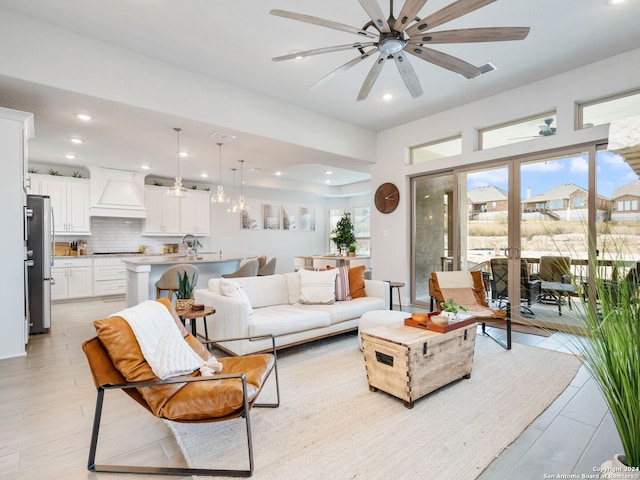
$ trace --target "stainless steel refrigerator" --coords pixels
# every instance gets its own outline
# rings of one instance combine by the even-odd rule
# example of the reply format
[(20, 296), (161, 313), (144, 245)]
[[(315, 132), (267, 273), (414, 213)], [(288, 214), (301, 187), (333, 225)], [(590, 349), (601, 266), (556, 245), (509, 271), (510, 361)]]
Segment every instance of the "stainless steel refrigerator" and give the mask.
[(49, 196), (27, 195), (27, 225), (26, 234), (27, 252), (28, 290), (29, 334), (47, 333), (51, 325), (51, 268), (53, 264), (53, 247), (54, 243), (53, 232), (53, 213)]

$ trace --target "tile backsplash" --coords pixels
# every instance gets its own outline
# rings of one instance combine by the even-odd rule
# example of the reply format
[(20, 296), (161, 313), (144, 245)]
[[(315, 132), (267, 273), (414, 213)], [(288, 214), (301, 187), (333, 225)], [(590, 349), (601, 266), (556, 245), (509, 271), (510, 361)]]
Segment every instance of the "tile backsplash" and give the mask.
[(148, 247), (148, 254), (154, 254), (163, 253), (163, 244), (170, 243), (179, 243), (183, 236), (151, 237), (142, 235), (143, 219), (98, 217), (91, 217), (91, 236), (56, 236), (57, 241), (65, 241), (85, 240), (87, 244), (87, 253), (91, 254), (95, 252), (137, 252), (140, 246)]

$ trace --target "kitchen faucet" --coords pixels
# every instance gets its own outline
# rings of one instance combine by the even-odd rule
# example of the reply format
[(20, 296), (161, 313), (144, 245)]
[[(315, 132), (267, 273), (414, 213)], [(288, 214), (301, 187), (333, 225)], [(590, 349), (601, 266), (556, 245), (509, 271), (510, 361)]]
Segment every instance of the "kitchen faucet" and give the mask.
[(185, 244), (187, 247), (192, 249), (194, 255), (197, 255), (198, 241), (192, 234), (186, 234), (182, 239), (181, 243)]

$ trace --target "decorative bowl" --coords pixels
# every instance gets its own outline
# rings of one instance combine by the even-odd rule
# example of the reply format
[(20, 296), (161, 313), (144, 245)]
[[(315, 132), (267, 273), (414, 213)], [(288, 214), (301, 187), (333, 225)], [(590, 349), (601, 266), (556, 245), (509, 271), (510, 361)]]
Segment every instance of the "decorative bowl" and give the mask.
[(445, 326), (449, 324), (449, 319), (447, 316), (441, 315), (431, 316), (431, 323), (438, 326)]
[(415, 312), (411, 314), (412, 321), (413, 320), (420, 323), (427, 323), (428, 321), (428, 315), (425, 313)]

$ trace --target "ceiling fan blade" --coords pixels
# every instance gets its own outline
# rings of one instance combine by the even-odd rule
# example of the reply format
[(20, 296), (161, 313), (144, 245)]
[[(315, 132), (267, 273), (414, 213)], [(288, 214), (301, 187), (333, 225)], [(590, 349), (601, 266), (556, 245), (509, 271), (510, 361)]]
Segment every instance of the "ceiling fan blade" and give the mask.
[(377, 35), (367, 31), (341, 23), (328, 20), (309, 15), (286, 11), (278, 9), (272, 9), (269, 13), (273, 15), (313, 24), (346, 32), (366, 36), (370, 38), (377, 38)]
[(365, 100), (368, 96), (382, 69), (387, 57), (388, 56), (384, 54), (380, 54), (378, 58), (370, 70), (362, 86), (357, 98), (357, 101)]
[(389, 33), (391, 31), (386, 19), (377, 1), (378, 0), (358, 0), (362, 7), (364, 9), (371, 19), (376, 28), (381, 32), (385, 33)]
[(324, 84), (331, 79), (343, 72), (356, 65), (367, 58), (373, 53), (377, 51), (376, 49), (372, 49), (358, 57), (348, 62), (326, 75), (316, 82), (307, 88), (310, 90), (314, 89)]
[(328, 47), (321, 48), (293, 53), (277, 57), (272, 58), (273, 61), (280, 61), (287, 60), (321, 54), (353, 49), (356, 49), (373, 46), (375, 42), (366, 42), (364, 43), (358, 43)]
[(437, 11), (431, 15), (423, 19), (410, 27), (407, 31), (408, 36), (414, 36), (420, 33), (462, 16), (496, 1), (497, 0), (457, 0), (457, 1)]
[(399, 72), (408, 90), (414, 99), (424, 94), (417, 76), (412, 66), (404, 52), (399, 52), (393, 56)]
[(530, 27), (490, 27), (488, 28), (475, 28), (433, 32), (425, 32), (409, 39), (409, 42), (413, 44), (433, 44), (479, 42), (486, 42), (505, 41), (522, 40), (527, 37)]
[(411, 22), (415, 19), (417, 14), (423, 7), (426, 4), (427, 0), (406, 0), (396, 20), (394, 25), (394, 29), (400, 32), (404, 31)]
[(480, 75), (482, 73), (480, 69), (471, 64), (451, 55), (425, 47), (410, 45), (405, 48), (405, 52), (410, 53), (426, 61), (452, 71), (470, 79)]

